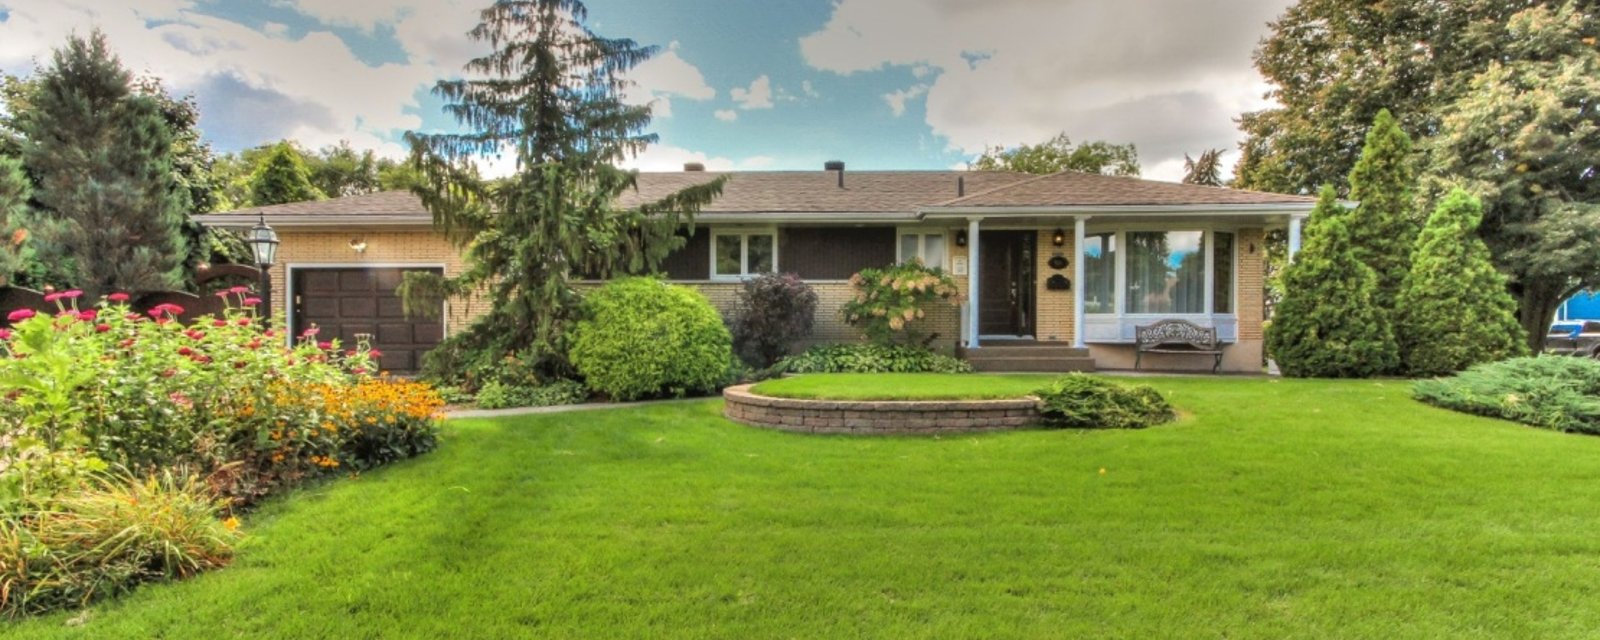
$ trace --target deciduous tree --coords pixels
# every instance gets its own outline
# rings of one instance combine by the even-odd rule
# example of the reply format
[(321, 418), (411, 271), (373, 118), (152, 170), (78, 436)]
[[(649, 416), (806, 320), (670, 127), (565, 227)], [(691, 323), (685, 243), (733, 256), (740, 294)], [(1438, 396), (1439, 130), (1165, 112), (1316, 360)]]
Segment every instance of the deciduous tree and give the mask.
[(250, 176), (250, 206), (265, 206), (322, 199), (326, 197), (312, 182), (311, 173), (299, 151), (291, 143), (284, 141), (273, 146)]
[(1067, 170), (1110, 175), (1138, 176), (1140, 171), (1137, 150), (1134, 144), (1114, 144), (1102, 141), (1092, 141), (1075, 145), (1064, 132), (1047, 141), (1034, 145), (1023, 145), (1011, 148), (995, 147), (987, 150), (969, 166), (974, 170), (1006, 170), (1037, 174), (1049, 174)]

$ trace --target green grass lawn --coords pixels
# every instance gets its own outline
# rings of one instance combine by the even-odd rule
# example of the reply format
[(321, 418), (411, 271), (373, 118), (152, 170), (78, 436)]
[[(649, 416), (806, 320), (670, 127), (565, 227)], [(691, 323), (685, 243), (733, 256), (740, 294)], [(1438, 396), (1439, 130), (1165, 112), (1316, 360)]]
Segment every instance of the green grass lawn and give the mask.
[(722, 420), (718, 401), (450, 423), (440, 451), (420, 459), (295, 494), (247, 518), (249, 541), (234, 566), (180, 584), (149, 586), (105, 606), (8, 625), (8, 638), (512, 638), (1134, 637), (1138, 638), (1582, 638), (1600, 631), (1600, 438), (1564, 435), (1430, 408), (1411, 401), (1406, 383), (1150, 378), (1189, 418), (1139, 431), (1026, 431), (941, 438), (827, 437), (746, 428)]
[(808, 374), (770, 380), (758, 384), (751, 391), (757, 394), (785, 398), (851, 400), (940, 400), (1021, 398), (1046, 385), (1057, 376), (1053, 374), (1006, 374), (994, 375), (954, 374)]

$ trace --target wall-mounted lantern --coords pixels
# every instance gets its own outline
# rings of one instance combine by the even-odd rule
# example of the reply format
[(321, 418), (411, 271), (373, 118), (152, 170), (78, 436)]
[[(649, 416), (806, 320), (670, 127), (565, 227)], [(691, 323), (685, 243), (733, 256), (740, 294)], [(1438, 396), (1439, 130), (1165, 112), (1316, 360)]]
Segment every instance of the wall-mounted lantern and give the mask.
[(1052, 237), (1052, 244), (1057, 247), (1061, 247), (1065, 245), (1066, 237), (1064, 230), (1060, 228), (1054, 230)]

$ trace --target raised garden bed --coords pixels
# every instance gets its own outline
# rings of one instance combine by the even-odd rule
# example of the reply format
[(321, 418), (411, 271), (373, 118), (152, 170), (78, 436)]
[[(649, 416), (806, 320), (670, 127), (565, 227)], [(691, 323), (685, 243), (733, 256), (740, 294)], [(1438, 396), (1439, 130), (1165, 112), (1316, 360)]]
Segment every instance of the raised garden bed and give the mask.
[(1037, 424), (1041, 421), (1036, 399), (1030, 396), (1004, 399), (958, 400), (846, 400), (772, 397), (751, 392), (754, 384), (726, 388), (724, 415), (732, 420), (752, 426), (798, 432), (871, 435), (948, 433), (1016, 429)]

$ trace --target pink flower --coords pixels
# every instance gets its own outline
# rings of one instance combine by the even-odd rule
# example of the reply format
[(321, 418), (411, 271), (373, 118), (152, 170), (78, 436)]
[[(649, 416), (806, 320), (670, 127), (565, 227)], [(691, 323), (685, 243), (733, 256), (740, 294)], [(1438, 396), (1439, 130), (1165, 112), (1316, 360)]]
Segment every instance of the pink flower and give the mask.
[(317, 347), (323, 350), (327, 350), (332, 348), (332, 343), (329, 341), (322, 341), (317, 343)]
[(50, 293), (44, 296), (44, 301), (48, 303), (53, 303), (57, 302), (64, 297), (63, 293), (55, 292), (57, 293)]
[(238, 294), (243, 294), (248, 292), (250, 290), (246, 287), (242, 286), (236, 286), (229, 289), (227, 293)]
[(193, 340), (200, 340), (204, 338), (205, 334), (198, 330), (194, 329), (190, 329), (184, 332), (186, 336)]
[(138, 321), (142, 319), (141, 315), (137, 313), (131, 312), (125, 314), (124, 318), (129, 321)]
[(0, 329), (0, 340), (9, 340), (12, 336), (12, 332), (8, 329)]
[(255, 297), (247, 297), (242, 300), (242, 304), (246, 306), (254, 306), (258, 305), (262, 302), (261, 298)]
[(357, 355), (357, 351), (353, 349), (349, 349), (351, 350), (346, 350), (345, 355), (348, 357), (353, 357)]
[(63, 297), (69, 299), (75, 299), (80, 297), (83, 295), (83, 291), (74, 289), (75, 290), (70, 290), (60, 294)]
[(269, 329), (265, 331), (264, 330), (263, 335), (270, 338), (276, 336), (275, 330)]
[(251, 326), (252, 322), (249, 318), (245, 318), (241, 317), (236, 320), (237, 325), (242, 327), (247, 326)]
[(309, 337), (314, 336), (318, 334), (320, 330), (316, 327), (306, 329), (302, 334), (302, 337)]
[(96, 324), (95, 329), (97, 333), (103, 333), (111, 331), (111, 326), (107, 324)]
[(99, 313), (94, 309), (90, 309), (78, 313), (77, 316), (80, 321), (88, 322), (97, 319)]
[(363, 375), (368, 372), (365, 368), (361, 367), (356, 367), (358, 368), (353, 369), (353, 373), (357, 375)]
[(214, 327), (226, 327), (229, 323), (224, 319), (215, 319), (212, 323)]
[(127, 302), (130, 298), (129, 294), (121, 292), (116, 292), (107, 296), (107, 300), (114, 303), (118, 303)]
[(7, 317), (9, 322), (16, 323), (31, 318), (38, 314), (32, 309), (18, 309), (9, 313)]
[(383, 355), (381, 351), (375, 348), (368, 351), (368, 356), (375, 358), (380, 357)]
[(220, 291), (213, 294), (220, 298), (225, 298), (229, 295), (229, 291)]
[(246, 346), (251, 349), (256, 349), (260, 348), (262, 343), (259, 339), (255, 339), (250, 342)]

